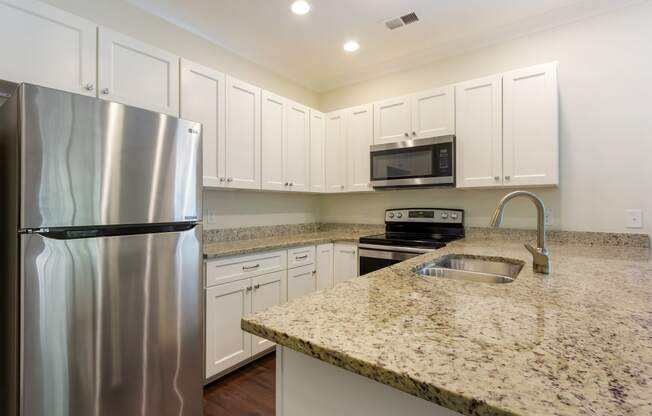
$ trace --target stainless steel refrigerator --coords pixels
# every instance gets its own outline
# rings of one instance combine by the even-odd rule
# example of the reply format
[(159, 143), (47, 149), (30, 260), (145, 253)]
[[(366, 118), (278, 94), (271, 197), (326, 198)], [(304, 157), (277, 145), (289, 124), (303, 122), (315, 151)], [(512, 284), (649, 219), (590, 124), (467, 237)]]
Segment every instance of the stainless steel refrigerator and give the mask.
[(201, 131), (200, 124), (115, 103), (22, 83), (5, 96), (0, 111), (0, 236), (2, 351), (0, 415), (34, 416), (199, 416), (202, 412), (202, 322)]

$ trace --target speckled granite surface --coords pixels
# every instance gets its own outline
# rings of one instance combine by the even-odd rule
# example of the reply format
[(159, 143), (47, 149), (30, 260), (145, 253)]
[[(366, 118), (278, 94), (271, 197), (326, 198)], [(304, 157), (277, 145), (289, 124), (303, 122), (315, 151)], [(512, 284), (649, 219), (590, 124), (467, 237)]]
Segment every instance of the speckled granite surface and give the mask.
[(204, 244), (204, 258), (209, 259), (231, 255), (244, 254), (267, 250), (279, 249), (302, 245), (327, 243), (337, 241), (358, 242), (359, 237), (376, 233), (380, 233), (384, 231), (383, 226), (376, 226), (374, 227), (352, 227), (348, 229), (340, 228), (335, 228), (329, 231), (321, 231), (309, 233), (290, 234), (259, 238), (222, 241)]
[[(652, 415), (652, 264), (647, 248), (564, 245), (551, 244), (552, 273), (545, 277), (531, 272), (531, 257), (520, 243), (470, 238), (442, 249), (340, 284), (331, 290), (320, 291), (243, 319), (242, 328), (280, 344), (467, 415)], [(410, 272), (413, 267), (425, 261), (450, 253), (499, 256), (523, 260), (527, 263), (513, 284), (487, 284), (425, 278)]]

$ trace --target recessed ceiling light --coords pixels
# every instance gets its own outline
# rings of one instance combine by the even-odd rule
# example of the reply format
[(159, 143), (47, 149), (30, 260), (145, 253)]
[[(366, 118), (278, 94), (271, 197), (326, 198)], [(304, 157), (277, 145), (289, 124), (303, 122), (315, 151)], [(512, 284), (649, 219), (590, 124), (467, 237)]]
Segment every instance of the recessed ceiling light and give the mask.
[(307, 14), (310, 10), (311, 7), (310, 4), (305, 1), (301, 0), (296, 0), (298, 1), (293, 2), (291, 6), (291, 9), (294, 14), (301, 15)]
[(351, 40), (352, 41), (347, 41), (343, 46), (344, 50), (348, 52), (353, 52), (357, 51), (360, 47), (359, 43), (357, 41)]

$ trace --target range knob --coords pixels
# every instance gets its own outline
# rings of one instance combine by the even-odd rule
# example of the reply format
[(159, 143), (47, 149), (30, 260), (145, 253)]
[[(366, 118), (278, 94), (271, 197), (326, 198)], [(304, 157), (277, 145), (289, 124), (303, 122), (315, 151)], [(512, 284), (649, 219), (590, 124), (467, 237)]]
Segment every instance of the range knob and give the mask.
[(456, 213), (451, 213), (451, 217), (452, 219), (456, 219), (458, 218), (458, 214)]
[(389, 218), (394, 218), (394, 214), (393, 212), (389, 212), (388, 215)]
[(444, 212), (441, 214), (441, 218), (443, 219), (447, 219), (448, 218), (448, 214)]
[(402, 214), (403, 213), (399, 212), (396, 214), (397, 218), (402, 218)]

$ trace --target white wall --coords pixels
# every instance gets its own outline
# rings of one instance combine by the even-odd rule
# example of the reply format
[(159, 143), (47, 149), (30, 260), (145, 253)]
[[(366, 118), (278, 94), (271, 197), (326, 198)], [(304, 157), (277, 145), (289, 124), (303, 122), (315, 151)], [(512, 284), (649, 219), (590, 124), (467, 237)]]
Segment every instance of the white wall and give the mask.
[[(559, 189), (536, 190), (552, 210), (553, 226), (559, 229), (620, 232), (635, 231), (652, 232), (652, 46), (652, 3), (642, 4), (442, 61), (418, 68), (326, 93), (321, 98), (321, 110), (329, 111), (440, 85), (444, 85), (521, 67), (555, 60), (559, 62), (561, 171)], [(349, 222), (381, 222), (384, 208), (414, 206), (457, 207), (466, 209), (468, 225), (486, 225), (496, 203), (507, 190), (457, 190), (431, 189), (418, 191), (399, 191), (365, 195), (335, 195), (322, 197), (322, 220)], [(532, 210), (527, 201), (514, 201), (506, 213), (505, 226), (533, 227)], [(624, 226), (624, 211), (628, 208), (643, 208), (645, 230), (627, 230)]]
[(308, 194), (281, 193), (254, 191), (216, 190), (204, 190), (204, 229), (227, 228), (234, 228), (246, 226), (259, 226), (283, 224), (295, 224), (310, 223), (319, 221), (320, 203), (320, 196)]

